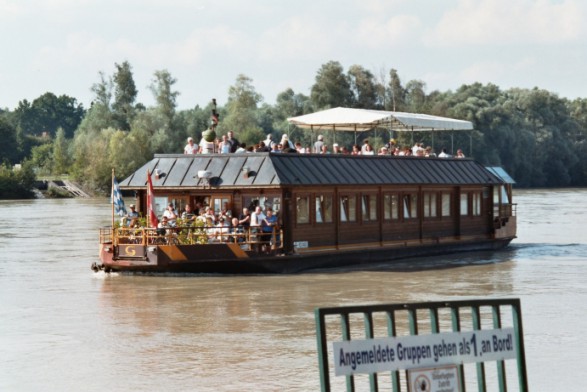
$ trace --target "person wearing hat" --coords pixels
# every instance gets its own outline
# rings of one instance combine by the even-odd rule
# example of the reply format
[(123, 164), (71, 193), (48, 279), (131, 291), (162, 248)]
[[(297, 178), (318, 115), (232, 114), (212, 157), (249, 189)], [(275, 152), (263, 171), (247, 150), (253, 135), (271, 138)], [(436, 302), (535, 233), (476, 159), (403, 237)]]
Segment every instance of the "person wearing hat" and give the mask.
[(197, 154), (199, 149), (198, 145), (195, 144), (193, 139), (192, 137), (188, 137), (187, 142), (187, 144), (184, 149), (184, 154)]
[(280, 143), (283, 147), (283, 149), (289, 148), (290, 149), (295, 149), (295, 148), (294, 144), (290, 141), (288, 135), (283, 133), (282, 138)]
[(123, 218), (123, 223), (130, 227), (134, 227), (137, 223), (138, 221), (139, 215), (135, 208), (135, 204), (130, 204), (129, 206), (130, 212), (129, 210)]

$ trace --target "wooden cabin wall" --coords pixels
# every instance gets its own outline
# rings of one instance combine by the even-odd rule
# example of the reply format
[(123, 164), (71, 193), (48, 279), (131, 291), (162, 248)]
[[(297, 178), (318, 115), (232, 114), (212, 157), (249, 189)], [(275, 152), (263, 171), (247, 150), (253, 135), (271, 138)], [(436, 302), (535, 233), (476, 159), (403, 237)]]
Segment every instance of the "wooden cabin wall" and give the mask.
[[(379, 242), (387, 242), (434, 239), (459, 236), (474, 236), (490, 234), (492, 230), (491, 213), (493, 207), (491, 189), (479, 187), (422, 186), (418, 187), (381, 186), (360, 188), (340, 187), (327, 191), (314, 187), (300, 188), (293, 190), (292, 215), (294, 222), (291, 229), (293, 241), (307, 241), (310, 247), (327, 247)], [(329, 194), (333, 199), (332, 223), (316, 223), (316, 210), (317, 196)], [(362, 199), (365, 195), (377, 205), (377, 218), (364, 219), (365, 207)], [(303, 222), (295, 222), (297, 213), (295, 205), (300, 202), (308, 204), (308, 218)], [(349, 213), (340, 212), (351, 199), (355, 216), (351, 222), (348, 216), (344, 222), (342, 217)], [(410, 201), (415, 201), (416, 207), (410, 207)], [(429, 204), (426, 211), (425, 201)]]

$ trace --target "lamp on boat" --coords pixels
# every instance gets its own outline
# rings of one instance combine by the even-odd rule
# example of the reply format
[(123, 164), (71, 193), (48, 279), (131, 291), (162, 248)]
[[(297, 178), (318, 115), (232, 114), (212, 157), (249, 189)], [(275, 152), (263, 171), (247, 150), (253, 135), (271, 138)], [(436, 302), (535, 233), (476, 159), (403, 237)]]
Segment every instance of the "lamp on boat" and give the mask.
[(208, 184), (209, 183), (209, 179), (212, 177), (212, 173), (211, 171), (203, 170), (199, 170), (197, 173), (197, 177), (201, 180), (203, 181), (204, 185)]
[(242, 168), (243, 177), (246, 179), (248, 179), (249, 175), (249, 167), (246, 166)]
[(158, 179), (160, 179), (161, 173), (159, 169), (155, 169), (154, 174), (155, 174), (155, 178)]

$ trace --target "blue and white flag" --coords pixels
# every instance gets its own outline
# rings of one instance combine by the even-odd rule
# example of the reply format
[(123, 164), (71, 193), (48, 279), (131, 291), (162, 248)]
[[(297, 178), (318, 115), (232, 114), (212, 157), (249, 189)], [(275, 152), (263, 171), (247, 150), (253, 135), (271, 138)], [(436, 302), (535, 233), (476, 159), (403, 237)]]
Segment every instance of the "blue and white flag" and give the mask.
[(115, 209), (115, 213), (120, 216), (125, 216), (127, 213), (125, 206), (118, 183), (115, 177), (113, 177), (113, 186), (111, 198), (111, 202), (114, 204)]

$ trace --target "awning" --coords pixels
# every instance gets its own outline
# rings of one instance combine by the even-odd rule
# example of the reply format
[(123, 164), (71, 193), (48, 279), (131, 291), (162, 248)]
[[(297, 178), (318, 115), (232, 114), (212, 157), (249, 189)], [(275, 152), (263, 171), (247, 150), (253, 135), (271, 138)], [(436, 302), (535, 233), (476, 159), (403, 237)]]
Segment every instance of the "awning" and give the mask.
[(449, 131), (472, 130), (474, 125), (469, 121), (448, 118), (423, 114), (398, 112), (360, 109), (338, 107), (335, 108), (300, 116), (288, 118), (290, 123), (302, 128), (321, 129), (330, 129), (338, 131), (365, 131), (377, 128), (383, 128), (396, 131)]

